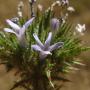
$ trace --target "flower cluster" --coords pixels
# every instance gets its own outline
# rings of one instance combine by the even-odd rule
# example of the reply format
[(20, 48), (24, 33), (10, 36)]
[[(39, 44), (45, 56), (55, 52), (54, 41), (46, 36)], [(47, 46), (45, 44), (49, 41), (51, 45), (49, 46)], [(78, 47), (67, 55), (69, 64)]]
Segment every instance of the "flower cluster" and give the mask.
[[(40, 53), (40, 59), (44, 59), (48, 54), (51, 54), (51, 50), (52, 51), (59, 48), (63, 46), (63, 42), (59, 42), (55, 44), (50, 46), (50, 44), (52, 36), (52, 32), (50, 32), (48, 36), (47, 41), (46, 39), (44, 46), (42, 43), (39, 39), (37, 35), (38, 34), (33, 34), (33, 36), (35, 39), (37, 43), (37, 45), (33, 45), (31, 46), (33, 50), (34, 49), (35, 51), (39, 51)], [(34, 17), (29, 20), (21, 27), (11, 21), (11, 20), (8, 19), (5, 21), (9, 24), (7, 25), (11, 25), (9, 26), (13, 28), (12, 29), (8, 28), (4, 28), (4, 31), (7, 32), (15, 34), (19, 42), (19, 45), (23, 47), (27, 46), (26, 45), (25, 32), (25, 31), (29, 26), (30, 25), (31, 25), (34, 19)], [(51, 26), (53, 29), (54, 30), (58, 28), (59, 28), (59, 21), (55, 19), (52, 19), (51, 24), (53, 25)]]
[(22, 13), (22, 9), (24, 5), (24, 4), (21, 0), (18, 5), (18, 9), (17, 7), (18, 11), (17, 13), (20, 19), (21, 18), (23, 17)]

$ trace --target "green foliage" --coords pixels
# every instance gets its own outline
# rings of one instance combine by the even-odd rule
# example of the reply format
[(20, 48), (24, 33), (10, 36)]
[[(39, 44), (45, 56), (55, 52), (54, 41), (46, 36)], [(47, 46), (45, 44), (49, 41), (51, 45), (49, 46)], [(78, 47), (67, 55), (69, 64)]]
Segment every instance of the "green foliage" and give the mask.
[[(33, 51), (31, 47), (31, 45), (35, 44), (35, 41), (33, 37), (33, 33), (37, 33), (41, 41), (44, 43), (49, 32), (52, 32), (51, 28), (50, 27), (50, 21), (53, 16), (53, 12), (49, 10), (41, 15), (39, 18), (35, 18), (35, 20), (31, 26), (30, 26), (26, 32), (27, 47), (24, 48), (19, 46), (17, 39), (14, 35), (6, 33), (2, 31), (0, 31), (0, 55), (1, 63), (6, 65), (7, 72), (8, 71), (15, 67), (18, 72), (17, 74), (20, 73), (21, 80), (17, 82), (16, 83), (11, 90), (19, 86), (22, 86), (28, 90), (30, 90), (26, 88), (29, 88), (36, 89), (37, 87), (34, 82), (36, 79), (38, 82), (39, 83), (43, 83), (40, 81), (38, 81), (40, 78), (46, 83), (44, 84), (48, 86), (46, 90), (52, 89), (50, 87), (51, 84), (51, 87), (55, 88), (52, 82), (52, 81), (57, 80), (66, 81), (70, 81), (63, 77), (57, 76), (61, 73), (62, 74), (64, 74), (70, 71), (71, 69), (76, 70), (74, 67), (75, 64), (81, 64), (76, 58), (84, 51), (86, 51), (90, 49), (90, 47), (86, 47), (82, 45), (81, 41), (78, 37), (74, 35), (74, 26), (69, 23), (67, 23), (61, 24), (58, 30), (54, 32), (53, 31), (53, 36), (51, 44), (53, 44), (60, 41), (64, 42), (64, 46), (61, 48), (57, 50), (53, 51), (51, 57), (50, 55), (42, 61), (39, 58), (39, 57), (38, 53)], [(23, 19), (19, 21), (20, 25), (22, 25), (26, 20)]]

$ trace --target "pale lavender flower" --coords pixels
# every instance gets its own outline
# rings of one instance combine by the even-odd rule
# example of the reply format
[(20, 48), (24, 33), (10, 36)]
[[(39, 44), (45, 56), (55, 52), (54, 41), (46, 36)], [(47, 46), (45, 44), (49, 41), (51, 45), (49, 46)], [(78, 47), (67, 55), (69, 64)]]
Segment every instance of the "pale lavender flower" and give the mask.
[(60, 23), (58, 19), (56, 18), (52, 18), (50, 22), (50, 24), (52, 31), (55, 31), (59, 29), (59, 25)]
[(44, 44), (40, 41), (37, 35), (38, 34), (33, 34), (34, 37), (37, 43), (37, 44), (31, 46), (32, 49), (39, 52), (40, 58), (40, 59), (44, 59), (48, 56), (46, 55), (52, 55), (51, 51), (52, 53), (52, 51), (62, 47), (63, 46), (63, 42), (59, 42), (52, 45), (50, 45), (52, 36), (52, 32), (50, 32)]
[(29, 3), (33, 4), (34, 2), (35, 4), (36, 0), (29, 0)]
[(20, 46), (26, 46), (25, 33), (26, 28), (27, 29), (30, 24), (31, 26), (33, 19), (34, 21), (34, 17), (29, 20), (21, 27), (10, 20), (8, 18), (6, 21), (8, 25), (11, 25), (9, 26), (13, 29), (8, 28), (4, 28), (4, 31), (7, 32), (12, 33), (16, 35), (19, 42)]
[(68, 5), (69, 3), (69, 1), (67, 0), (61, 0), (63, 4), (64, 5)]

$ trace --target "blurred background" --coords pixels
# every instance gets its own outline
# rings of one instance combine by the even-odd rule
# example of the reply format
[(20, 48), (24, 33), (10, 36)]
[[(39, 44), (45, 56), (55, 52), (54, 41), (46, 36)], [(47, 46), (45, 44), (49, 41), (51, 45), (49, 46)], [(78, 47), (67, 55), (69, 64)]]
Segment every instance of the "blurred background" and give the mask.
[[(68, 78), (73, 82), (69, 83), (66, 83), (64, 87), (63, 86), (61, 90), (90, 90), (90, 51), (86, 51), (88, 52), (85, 52), (80, 55), (80, 59), (83, 59), (85, 64), (86, 64), (85, 66), (81, 66), (79, 71), (73, 72), (72, 71), (69, 75), (68, 73), (67, 79)], [(84, 23), (86, 24), (86, 28), (85, 35), (81, 37), (81, 38), (85, 44), (86, 46), (90, 46), (90, 0), (70, 0), (70, 5), (74, 7), (75, 8), (75, 12), (73, 13), (71, 13), (70, 20), (73, 20), (73, 22), (78, 23), (84, 24)], [(16, 17), (17, 15), (17, 7), (20, 0), (0, 0), (0, 26), (1, 28), (4, 27), (5, 23), (5, 19), (10, 18)], [(0, 65), (0, 90), (9, 90), (9, 89), (14, 83), (14, 79), (19, 77), (15, 77), (14, 74), (14, 70), (11, 72), (7, 73), (4, 66), (2, 65)], [(44, 9), (49, 7), (48, 6), (54, 1), (52, 0), (37, 0), (38, 2), (38, 3), (42, 4)], [(24, 15), (30, 15), (29, 11), (29, 7), (28, 0), (23, 0), (24, 4), (24, 11), (22, 11), (26, 14)], [(25, 90), (24, 89), (18, 89), (15, 90)]]

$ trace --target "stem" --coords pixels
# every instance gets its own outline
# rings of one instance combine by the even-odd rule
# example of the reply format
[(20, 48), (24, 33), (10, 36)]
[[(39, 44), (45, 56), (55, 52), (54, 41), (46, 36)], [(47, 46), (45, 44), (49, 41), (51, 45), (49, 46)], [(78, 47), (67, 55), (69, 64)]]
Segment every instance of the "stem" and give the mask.
[(30, 3), (31, 15), (31, 17), (34, 17), (35, 16), (34, 11), (34, 3), (32, 3), (34, 2)]
[(39, 65), (38, 63), (37, 68), (36, 66), (34, 73), (35, 71), (34, 75), (33, 84), (34, 90), (47, 90), (47, 86), (46, 81), (44, 78), (45, 78), (42, 73), (42, 65)]

